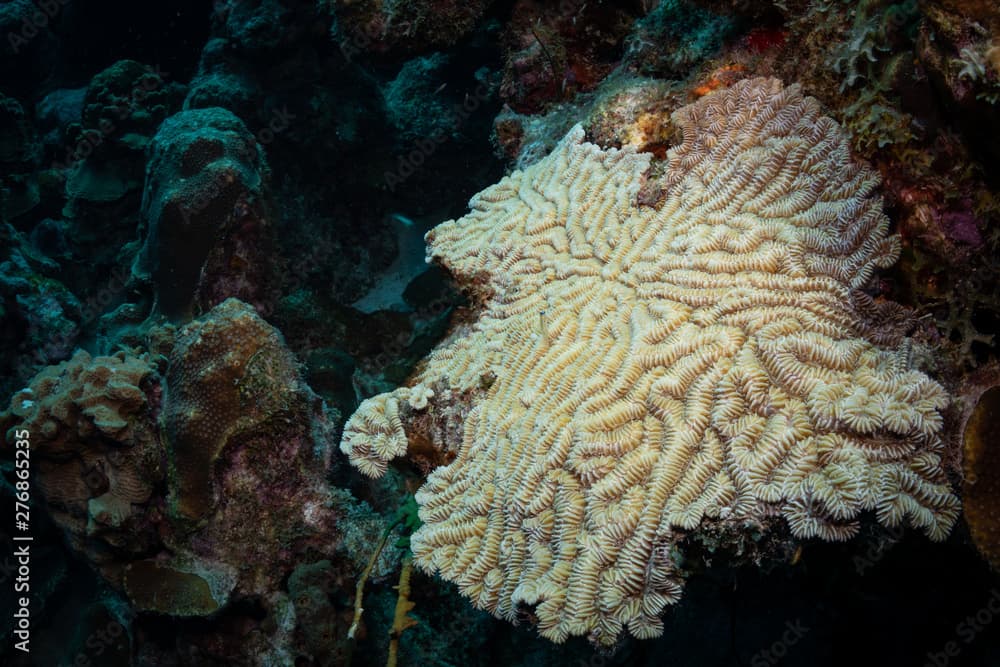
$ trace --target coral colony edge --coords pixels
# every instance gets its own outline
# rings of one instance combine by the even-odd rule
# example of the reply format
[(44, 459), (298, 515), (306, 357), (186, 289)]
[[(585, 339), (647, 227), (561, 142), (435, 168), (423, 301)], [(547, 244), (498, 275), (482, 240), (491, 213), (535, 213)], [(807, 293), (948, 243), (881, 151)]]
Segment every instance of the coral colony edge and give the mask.
[(0, 513), (0, 665), (15, 667), (843, 667), (996, 667), (1000, 662), (1000, 115), (1000, 4), (984, 0), (349, 0), (174, 0), (166, 3), (0, 0)]
[[(888, 528), (909, 522), (937, 541), (947, 537), (961, 506), (948, 481), (941, 430), (948, 397), (941, 386), (911, 367), (905, 346), (881, 346), (859, 312), (862, 289), (877, 268), (892, 265), (900, 251), (875, 192), (878, 176), (851, 157), (843, 131), (795, 86), (785, 88), (776, 79), (749, 79), (707, 96), (673, 114), (684, 141), (666, 153), (667, 170), (650, 181), (650, 156), (629, 148), (606, 150), (585, 142), (582, 127), (574, 127), (549, 156), (473, 197), (470, 214), (428, 232), (428, 255), (472, 291), (478, 314), (429, 355), (409, 386), (367, 399), (346, 423), (341, 448), (364, 474), (380, 476), (391, 459), (406, 453), (408, 437), (429, 441), (455, 458), (432, 472), (416, 495), (423, 524), (410, 539), (417, 566), (455, 582), (473, 604), (512, 621), (520, 604), (535, 605), (541, 634), (557, 642), (581, 633), (601, 644), (614, 644), (624, 625), (638, 639), (662, 633), (660, 612), (680, 597), (683, 580), (672, 559), (679, 542), (694, 530), (764, 531), (784, 521), (794, 537), (844, 540), (856, 535), (858, 515), (869, 509)], [(657, 192), (655, 205), (638, 203), (643, 188)]]

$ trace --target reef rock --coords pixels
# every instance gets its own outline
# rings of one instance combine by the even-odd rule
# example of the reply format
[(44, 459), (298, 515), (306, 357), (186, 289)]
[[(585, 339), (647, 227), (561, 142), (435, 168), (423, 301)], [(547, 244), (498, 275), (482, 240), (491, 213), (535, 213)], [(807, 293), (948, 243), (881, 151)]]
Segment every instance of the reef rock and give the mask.
[(211, 108), (183, 111), (166, 120), (153, 140), (141, 210), (146, 226), (144, 244), (131, 270), (138, 279), (152, 281), (159, 311), (173, 319), (185, 319), (199, 310), (205, 311), (229, 297), (260, 303), (269, 264), (259, 253), (269, 228), (266, 206), (268, 170), (263, 151), (241, 120), (225, 109)]
[(365, 53), (386, 54), (412, 54), (455, 44), (473, 30), (493, 0), (412, 0), (406, 3), (393, 0), (361, 0), (357, 2), (335, 3), (334, 8), (335, 18), (332, 34), (348, 60)]
[(670, 113), (681, 105), (682, 94), (678, 87), (660, 81), (615, 73), (606, 78), (591, 95), (579, 95), (574, 103), (556, 105), (544, 114), (520, 114), (507, 107), (493, 121), (498, 152), (518, 169), (524, 169), (546, 156), (578, 121), (582, 124), (590, 141), (604, 148), (631, 146), (640, 152), (649, 152), (662, 158), (675, 132), (669, 121)]
[(878, 175), (852, 158), (844, 133), (798, 86), (784, 87), (776, 79), (747, 79), (676, 111), (671, 122), (683, 132), (683, 143), (669, 150), (660, 176), (646, 186), (657, 206), (639, 203), (653, 156), (629, 148), (605, 150), (583, 141), (583, 130), (575, 127), (549, 157), (474, 196), (469, 215), (430, 230), (428, 256), (448, 269), (478, 300), (477, 317), (458, 327), (402, 389), (366, 400), (346, 424), (341, 448), (364, 473), (378, 477), (408, 446), (437, 446), (446, 464), (434, 470), (416, 496), (424, 524), (410, 540), (417, 565), (451, 580), (479, 607), (513, 621), (522, 605), (534, 605), (540, 632), (554, 641), (587, 634), (594, 643), (613, 645), (624, 626), (641, 639), (662, 632), (661, 609), (678, 599), (683, 580), (675, 559), (686, 535), (723, 528), (733, 535), (787, 527), (796, 538), (848, 539), (868, 511), (887, 527), (910, 523), (938, 541), (947, 535), (959, 513), (959, 502), (949, 485), (941, 432), (948, 396), (938, 384), (911, 366), (907, 348), (880, 348), (860, 312), (872, 304), (862, 290), (878, 268), (892, 265), (899, 251), (877, 196)]
[[(167, 549), (150, 559), (129, 565), (124, 584), (130, 600), (138, 609), (178, 616), (241, 614), (232, 608), (234, 601), (252, 601), (266, 612), (268, 627), (259, 629), (257, 641), (230, 644), (193, 627), (184, 640), (210, 654), (242, 664), (281, 664), (290, 661), (296, 620), (285, 584), (295, 569), (321, 558), (330, 560), (336, 580), (350, 582), (386, 523), (343, 491), (329, 487), (326, 477), (335, 443), (331, 435), (339, 419), (303, 382), (298, 365), (279, 332), (261, 319), (249, 305), (231, 298), (179, 330), (166, 375), (167, 399), (164, 409), (169, 489), (161, 535)], [(329, 619), (339, 638), (345, 638), (350, 617)], [(261, 619), (242, 618), (241, 623), (258, 625)], [(326, 650), (341, 650), (335, 640)], [(365, 545), (356, 551), (350, 544)]]
[(41, 151), (40, 143), (28, 116), (18, 100), (0, 93), (0, 215), (7, 219), (11, 219), (24, 213), (38, 204), (40, 195), (35, 176), (31, 173), (40, 161)]
[[(0, 416), (0, 426), (11, 444), (19, 428), (30, 430), (33, 476), (49, 514), (63, 530), (74, 550), (96, 566), (107, 582), (127, 599), (139, 632), (149, 632), (166, 617), (202, 619), (177, 629), (177, 643), (188, 656), (180, 664), (203, 664), (209, 658), (225, 664), (292, 664), (297, 656), (325, 652), (338, 665), (349, 650), (347, 632), (352, 616), (346, 603), (312, 606), (316, 599), (345, 600), (387, 524), (375, 511), (327, 481), (340, 415), (326, 407), (304, 382), (297, 362), (278, 331), (263, 321), (249, 305), (231, 298), (186, 326), (150, 332), (157, 340), (172, 332), (172, 341), (155, 349), (167, 354), (165, 374), (150, 362), (148, 353), (93, 357), (81, 350), (70, 360), (41, 371)], [(382, 578), (392, 571), (397, 554), (387, 549), (372, 576)], [(164, 661), (153, 641), (143, 647), (140, 662)], [(322, 577), (291, 576), (316, 570), (313, 563), (322, 563)]]
[(610, 73), (620, 58), (620, 47), (635, 19), (634, 15), (612, 3), (592, 3), (579, 0), (570, 0), (560, 3), (547, 3), (534, 0), (518, 0), (512, 11), (512, 18), (506, 28), (502, 42), (505, 58), (500, 94), (502, 99), (519, 113), (535, 113), (555, 102), (570, 100), (577, 93), (594, 89), (601, 80)]
[(725, 40), (736, 31), (738, 19), (730, 14), (733, 8), (710, 8), (710, 2), (685, 0), (662, 0), (644, 17), (635, 23), (626, 41), (624, 60), (626, 66), (648, 76), (667, 78), (684, 78), (694, 69), (716, 55)]
[(116, 202), (131, 191), (138, 191), (142, 184), (146, 162), (144, 151), (163, 120), (179, 108), (184, 95), (184, 86), (168, 81), (163, 73), (136, 61), (123, 60), (115, 63), (94, 77), (85, 93), (80, 119), (67, 128), (65, 153), (59, 156), (67, 168), (66, 192), (75, 207), (90, 203)]
[(1000, 123), (1000, 10), (995, 3), (963, 0), (944, 0), (923, 2), (926, 19), (922, 24), (916, 45), (918, 58), (950, 115), (966, 137), (968, 145), (993, 160), (1000, 159), (1000, 138), (990, 129)]
[(0, 144), (0, 175), (8, 176), (13, 173), (29, 171), (38, 165), (40, 154), (40, 148), (37, 136), (29, 118), (20, 104), (16, 99), (0, 94)]
[(221, 0), (215, 4), (213, 17), (217, 24), (215, 32), (224, 38), (231, 50), (245, 56), (263, 59), (273, 58), (275, 54), (291, 51), (314, 35), (321, 35), (328, 30), (329, 21), (324, 19), (324, 3), (300, 3), (283, 0)]
[[(81, 303), (65, 285), (57, 279), (61, 274), (61, 266), (38, 250), (38, 246), (9, 224), (0, 223), (0, 310), (4, 323), (0, 339), (7, 343), (5, 354), (0, 355), (0, 388), (12, 393), (37, 372), (39, 367), (67, 359), (72, 355), (80, 329), (79, 325), (83, 315)], [(43, 223), (36, 226), (32, 236), (39, 241), (47, 226)]]
[(996, 435), (1000, 421), (1000, 366), (994, 363), (977, 371), (967, 378), (963, 390), (963, 413), (960, 420), (964, 427), (962, 434), (963, 481), (962, 492), (965, 520), (974, 544), (995, 569), (1000, 569), (1000, 447), (996, 446)]
[(155, 416), (160, 407), (160, 377), (147, 358), (122, 354), (94, 357), (80, 350), (70, 360), (44, 370), (31, 381), (30, 385), (13, 396), (8, 412), (0, 414), (0, 426), (12, 443), (15, 425), (31, 432), (33, 477), (52, 519), (65, 531), (72, 545), (99, 566), (139, 555), (157, 542), (150, 499), (165, 474), (161, 466), (162, 451)]

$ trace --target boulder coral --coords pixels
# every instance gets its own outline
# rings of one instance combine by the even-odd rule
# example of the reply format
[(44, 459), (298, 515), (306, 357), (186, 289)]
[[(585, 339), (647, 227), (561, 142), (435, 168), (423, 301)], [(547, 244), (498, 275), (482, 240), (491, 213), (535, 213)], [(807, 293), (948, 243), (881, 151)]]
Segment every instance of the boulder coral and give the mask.
[(721, 527), (739, 533), (789, 529), (794, 538), (848, 539), (868, 511), (884, 526), (914, 525), (936, 541), (946, 537), (960, 512), (941, 435), (948, 396), (941, 386), (912, 366), (908, 346), (885, 347), (886, 337), (865, 323), (873, 300), (862, 291), (878, 269), (892, 265), (900, 251), (877, 196), (878, 174), (852, 157), (844, 131), (797, 87), (760, 77), (741, 81), (674, 112), (672, 122), (684, 136), (650, 177), (651, 156), (629, 148), (602, 150), (575, 127), (548, 157), (474, 196), (468, 216), (441, 224), (427, 233), (429, 259), (444, 265), (477, 302), (476, 310), (430, 355), (405, 387), (366, 400), (346, 424), (341, 448), (362, 472), (376, 477), (409, 445), (432, 443), (446, 454), (416, 496), (424, 524), (410, 540), (417, 566), (454, 582), (475, 605), (514, 622), (522, 606), (533, 605), (541, 635), (557, 642), (581, 634), (602, 645), (614, 644), (624, 627), (641, 639), (660, 634), (662, 608), (678, 599), (684, 579), (676, 561), (686, 536)]
[(201, 318), (180, 329), (170, 359), (167, 381), (169, 397), (164, 416), (170, 454), (171, 488), (175, 491), (171, 510), (179, 517), (196, 521), (211, 513), (217, 502), (217, 490), (212, 486), (216, 468), (224, 449), (242, 440), (272, 434), (275, 442), (282, 442), (283, 424), (295, 426), (308, 420), (302, 418), (311, 404), (319, 402), (301, 380), (297, 362), (276, 330), (259, 317), (253, 309), (236, 299), (229, 299)]
[(142, 204), (145, 225), (143, 246), (131, 269), (137, 279), (152, 282), (158, 309), (167, 317), (182, 321), (210, 309), (230, 296), (259, 303), (269, 265), (259, 253), (271, 229), (266, 209), (269, 172), (262, 148), (241, 120), (225, 109), (215, 107), (183, 111), (165, 120), (152, 141)]

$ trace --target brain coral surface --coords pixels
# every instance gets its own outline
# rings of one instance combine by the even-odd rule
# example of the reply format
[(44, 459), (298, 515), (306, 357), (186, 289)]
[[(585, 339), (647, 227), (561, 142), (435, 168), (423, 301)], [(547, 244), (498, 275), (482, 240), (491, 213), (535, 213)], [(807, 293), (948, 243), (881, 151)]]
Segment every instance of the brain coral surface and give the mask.
[(874, 171), (852, 159), (842, 130), (799, 90), (772, 79), (751, 79), (705, 97), (673, 114), (684, 140), (668, 153), (659, 206), (640, 205), (637, 195), (650, 167), (650, 155), (587, 144), (581, 127), (574, 128), (547, 158), (474, 196), (467, 216), (441, 224), (427, 235), (430, 256), (478, 299), (477, 315), (433, 352), (407, 387), (366, 400), (345, 427), (342, 449), (365, 474), (377, 475), (415, 439), (428, 438), (455, 458), (431, 473), (417, 495), (423, 525), (411, 539), (417, 564), (456, 583), (476, 606), (513, 621), (520, 605), (534, 605), (540, 633), (556, 642), (580, 634), (611, 645), (625, 627), (638, 638), (661, 633), (660, 611), (678, 598), (682, 582), (671, 555), (684, 535), (719, 523), (746, 528), (786, 524), (795, 537), (840, 540), (855, 534), (859, 515), (869, 509), (887, 527), (909, 522), (937, 540), (947, 535), (960, 509), (942, 465), (941, 410), (949, 399), (938, 384), (909, 366), (906, 350), (876, 347), (858, 321), (857, 290), (898, 255), (898, 240), (888, 234)]

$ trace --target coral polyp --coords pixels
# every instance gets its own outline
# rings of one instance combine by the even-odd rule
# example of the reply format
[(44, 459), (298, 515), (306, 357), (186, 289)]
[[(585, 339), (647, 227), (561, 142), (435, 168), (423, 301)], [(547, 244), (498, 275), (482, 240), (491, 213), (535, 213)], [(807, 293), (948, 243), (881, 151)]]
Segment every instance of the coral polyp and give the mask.
[(657, 208), (637, 203), (652, 157), (627, 148), (600, 150), (575, 127), (547, 158), (473, 197), (470, 214), (428, 232), (429, 255), (476, 295), (478, 318), (433, 352), (411, 382), (435, 390), (427, 405), (436, 428), (402, 405), (414, 389), (404, 388), (366, 400), (345, 427), (342, 449), (365, 474), (378, 475), (407, 448), (407, 427), (457, 458), (432, 472), (416, 496), (424, 524), (410, 541), (418, 566), (454, 581), (476, 606), (513, 621), (523, 605), (534, 605), (541, 634), (557, 642), (585, 633), (597, 644), (614, 645), (624, 626), (639, 639), (660, 634), (662, 607), (677, 600), (684, 580), (669, 555), (688, 533), (726, 522), (772, 529), (782, 516), (794, 537), (844, 540), (856, 534), (859, 516), (867, 510), (888, 527), (908, 522), (942, 541), (958, 517), (959, 501), (949, 485), (941, 431), (949, 397), (941, 386), (910, 366), (906, 348), (881, 348), (863, 324), (861, 291), (879, 268), (891, 265), (899, 252), (875, 192), (878, 176), (851, 157), (842, 129), (820, 114), (816, 101), (772, 78), (737, 82), (673, 113), (684, 141), (667, 152)]

